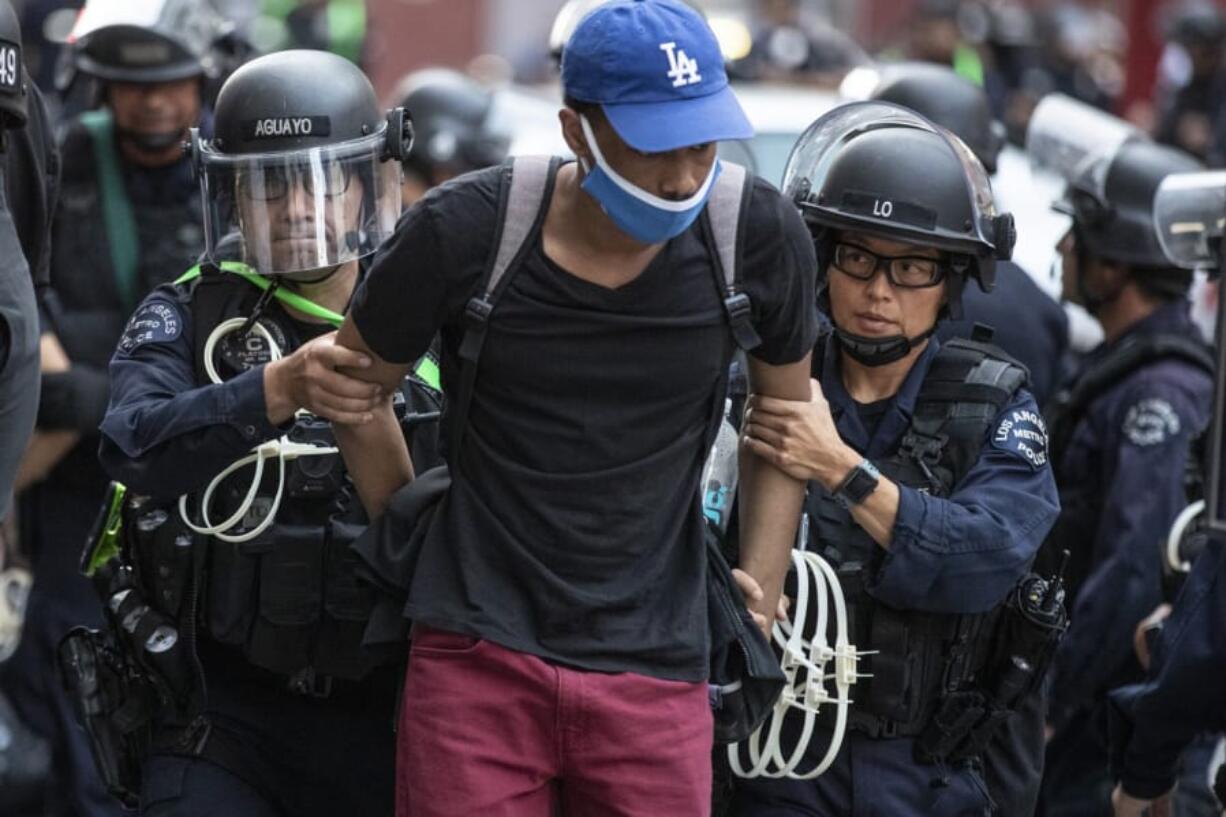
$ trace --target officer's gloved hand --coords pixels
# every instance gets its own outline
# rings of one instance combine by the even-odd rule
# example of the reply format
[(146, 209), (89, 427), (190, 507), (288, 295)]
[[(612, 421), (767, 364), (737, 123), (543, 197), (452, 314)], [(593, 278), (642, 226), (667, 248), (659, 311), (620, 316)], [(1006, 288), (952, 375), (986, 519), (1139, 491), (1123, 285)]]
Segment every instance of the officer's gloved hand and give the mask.
[(368, 382), (341, 370), (365, 370), (372, 365), (371, 357), (336, 344), (336, 331), (313, 339), (284, 358), (267, 364), (264, 371), (265, 400), (270, 421), (277, 426), (289, 421), (297, 410), (304, 409), (335, 423), (357, 425), (370, 422), (376, 409), (387, 403), (390, 398), (378, 384)]

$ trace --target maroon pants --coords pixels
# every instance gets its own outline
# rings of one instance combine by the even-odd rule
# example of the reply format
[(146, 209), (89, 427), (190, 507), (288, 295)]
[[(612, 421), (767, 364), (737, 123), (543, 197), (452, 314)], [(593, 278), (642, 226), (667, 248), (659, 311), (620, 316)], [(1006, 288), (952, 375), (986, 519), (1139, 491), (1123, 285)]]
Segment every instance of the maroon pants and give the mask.
[(415, 632), (405, 684), (398, 742), (397, 817), (660, 817), (708, 817), (710, 810), (712, 721), (705, 684), (662, 680), (629, 673), (607, 674), (570, 669), (478, 639), (421, 627)]

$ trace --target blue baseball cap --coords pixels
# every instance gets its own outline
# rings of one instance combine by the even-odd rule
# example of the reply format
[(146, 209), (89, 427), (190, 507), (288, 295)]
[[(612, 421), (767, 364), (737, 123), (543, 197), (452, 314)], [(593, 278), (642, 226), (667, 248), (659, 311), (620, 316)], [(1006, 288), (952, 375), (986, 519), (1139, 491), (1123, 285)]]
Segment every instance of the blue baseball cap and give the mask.
[(579, 24), (562, 51), (562, 83), (566, 96), (578, 101), (599, 104), (615, 131), (630, 147), (647, 152), (661, 152), (709, 142), (750, 138), (754, 131), (728, 83), (722, 53), (714, 34), (699, 13), (678, 0), (613, 0), (596, 7)]

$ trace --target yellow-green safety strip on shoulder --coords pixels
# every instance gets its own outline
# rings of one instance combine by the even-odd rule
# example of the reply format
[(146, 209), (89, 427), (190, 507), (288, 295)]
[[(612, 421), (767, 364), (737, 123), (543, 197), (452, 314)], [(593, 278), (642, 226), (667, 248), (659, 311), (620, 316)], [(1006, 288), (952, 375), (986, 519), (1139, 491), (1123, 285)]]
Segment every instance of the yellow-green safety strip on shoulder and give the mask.
[(984, 86), (985, 76), (983, 61), (978, 51), (972, 46), (965, 44), (960, 44), (955, 51), (953, 61), (953, 69), (959, 75), (981, 87)]
[[(323, 320), (337, 328), (343, 323), (343, 316), (281, 286), (274, 291), (274, 297), (283, 303), (303, 313)], [(240, 262), (223, 261), (218, 266), (222, 271), (239, 275), (253, 285), (262, 290), (267, 290), (270, 285), (269, 280), (256, 272), (249, 266)], [(428, 357), (423, 357), (414, 370), (415, 375), (433, 389), (441, 391), (441, 378), (437, 364)], [(203, 272), (198, 264), (174, 281), (176, 285), (185, 284), (199, 277)]]

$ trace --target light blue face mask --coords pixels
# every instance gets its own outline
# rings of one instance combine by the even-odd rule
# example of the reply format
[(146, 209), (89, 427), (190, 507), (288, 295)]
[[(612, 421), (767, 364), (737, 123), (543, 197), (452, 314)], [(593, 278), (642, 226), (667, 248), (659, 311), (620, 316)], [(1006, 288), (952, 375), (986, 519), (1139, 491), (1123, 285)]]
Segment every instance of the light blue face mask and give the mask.
[(721, 170), (720, 160), (715, 161), (707, 178), (696, 193), (681, 202), (664, 199), (643, 190), (616, 173), (603, 157), (587, 118), (580, 116), (581, 124), (589, 146), (595, 159), (596, 167), (590, 167), (580, 158), (586, 175), (580, 187), (595, 199), (609, 217), (620, 230), (641, 243), (648, 244), (662, 243), (684, 232), (696, 219), (705, 205), (713, 185)]

